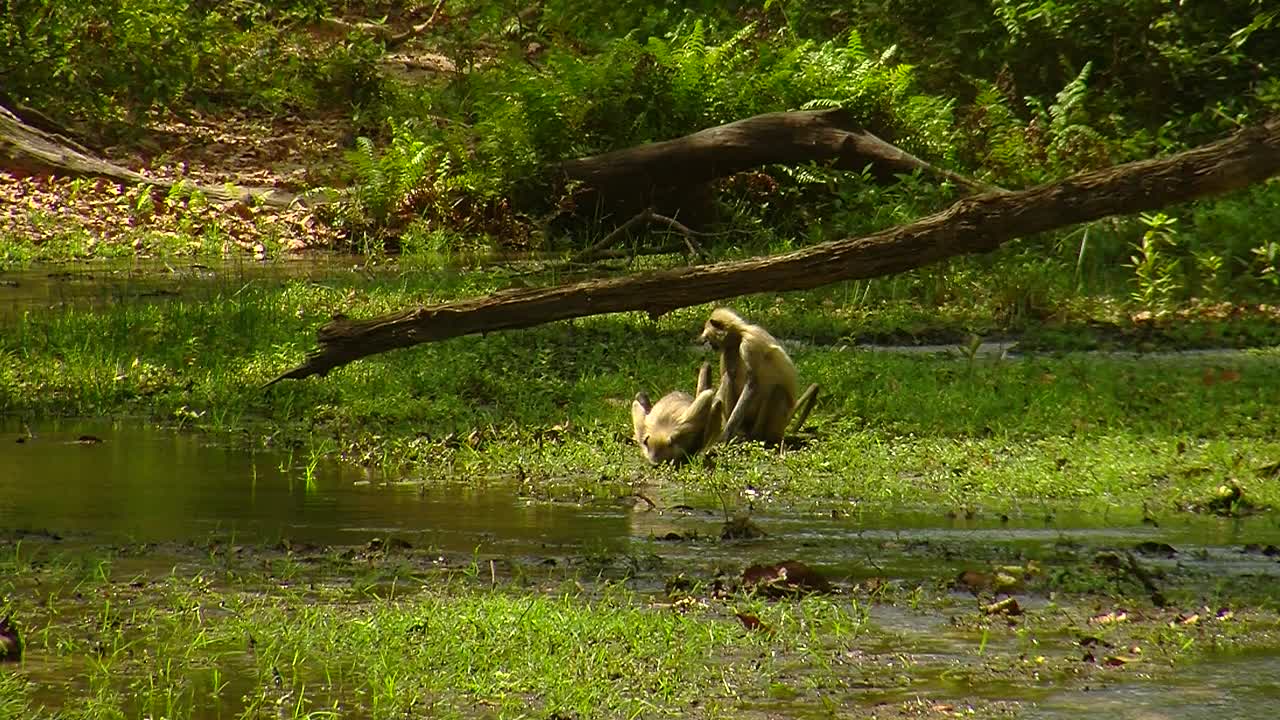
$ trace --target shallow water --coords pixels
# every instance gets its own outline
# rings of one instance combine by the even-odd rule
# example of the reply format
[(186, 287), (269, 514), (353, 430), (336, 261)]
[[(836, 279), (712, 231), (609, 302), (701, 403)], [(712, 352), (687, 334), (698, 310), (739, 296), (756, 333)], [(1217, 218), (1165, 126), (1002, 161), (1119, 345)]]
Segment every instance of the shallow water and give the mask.
[(1220, 657), (1211, 662), (1201, 663), (1160, 683), (1138, 682), (1125, 680), (1081, 690), (1056, 693), (1027, 708), (1025, 717), (1036, 720), (1054, 720), (1077, 717), (1104, 717), (1113, 720), (1225, 720), (1237, 718), (1276, 718), (1280, 712), (1280, 653)]
[(235, 291), (248, 284), (303, 280), (327, 282), (399, 275), (407, 269), (417, 273), (450, 278), (479, 267), (555, 260), (559, 255), (539, 252), (474, 253), (460, 252), (421, 258), (415, 262), (375, 264), (366, 256), (335, 252), (310, 251), (304, 254), (288, 255), (261, 260), (240, 256), (223, 259), (196, 260), (175, 258), (167, 260), (135, 259), (124, 261), (109, 259), (61, 264), (42, 264), (22, 269), (0, 271), (0, 318), (32, 310), (100, 307), (117, 302), (162, 302), (184, 298), (203, 298), (219, 292)]
[[(282, 540), (330, 545), (351, 545), (390, 535), (449, 551), (470, 552), (483, 545), (491, 552), (579, 545), (586, 539), (626, 538), (628, 531), (625, 515), (596, 513), (570, 504), (526, 502), (510, 488), (495, 485), (434, 487), (389, 482), (347, 464), (317, 464), (308, 481), (307, 459), (276, 452), (252, 452), (211, 445), (201, 437), (122, 422), (49, 422), (25, 432), (13, 421), (0, 422), (0, 528), (83, 536), (107, 542), (199, 541), (215, 537), (249, 543)], [(101, 442), (79, 442), (84, 435)]]
[[(957, 344), (889, 345), (867, 343), (848, 347), (850, 351), (884, 353), (914, 356), (918, 355), (931, 356), (958, 360), (971, 358), (992, 361), (1014, 361), (1036, 356), (1036, 351), (1025, 351), (1019, 348), (1018, 340), (985, 341), (972, 348)], [(1219, 348), (1138, 351), (1130, 350), (1077, 350), (1069, 353), (1074, 356), (1086, 356), (1125, 360), (1205, 362), (1231, 360), (1250, 356), (1251, 350), (1225, 347)]]
[[(625, 496), (582, 502), (548, 502), (522, 497), (511, 485), (495, 480), (445, 486), (386, 479), (347, 465), (322, 463), (308, 469), (307, 459), (278, 452), (237, 450), (210, 444), (200, 436), (152, 428), (135, 422), (52, 421), (30, 426), (0, 420), (0, 530), (56, 534), (91, 543), (221, 541), (270, 544), (280, 540), (336, 546), (360, 546), (375, 538), (397, 537), (440, 553), (531, 561), (580, 557), (604, 550), (634, 558), (651, 558), (654, 570), (633, 581), (638, 590), (660, 592), (664, 578), (682, 572), (705, 577), (714, 567), (736, 574), (745, 564), (801, 558), (843, 584), (879, 577), (906, 584), (955, 577), (958, 569), (1091, 556), (1100, 549), (1132, 550), (1142, 542), (1167, 543), (1177, 549), (1174, 557), (1142, 556), (1143, 565), (1218, 578), (1230, 575), (1280, 578), (1280, 561), (1260, 552), (1244, 552), (1245, 543), (1280, 545), (1280, 519), (1270, 516), (1233, 519), (1180, 515), (1145, 525), (1138, 516), (1034, 508), (1011, 516), (949, 516), (933, 511), (849, 506), (836, 513), (799, 510), (759, 513), (752, 519), (767, 535), (753, 540), (721, 541), (718, 535), (725, 519), (717, 501), (657, 487), (643, 489), (656, 504)], [(992, 678), (972, 687), (947, 676), (951, 669), (977, 663), (979, 640), (938, 612), (915, 612), (897, 603), (870, 607), (870, 622), (894, 647), (858, 647), (859, 652), (911, 655), (914, 664), (903, 687), (857, 689), (826, 698), (848, 707), (923, 699), (948, 704), (965, 697), (1015, 701), (1025, 717), (1049, 719), (1103, 716), (1128, 719), (1280, 716), (1280, 654), (1220, 658), (1159, 680), (1143, 679), (1140, 672), (1110, 675), (1084, 689), (1050, 684), (1029, 687)], [(811, 695), (744, 708), (745, 716), (824, 716)], [(57, 695), (66, 692), (69, 668), (44, 666), (33, 653), (24, 672)], [(972, 613), (974, 598), (958, 592), (956, 613)], [(1007, 639), (990, 641), (990, 651), (1018, 655)], [(1018, 599), (1027, 609), (1045, 605), (1047, 599), (1028, 595)]]
[(307, 457), (272, 451), (235, 449), (212, 444), (200, 435), (164, 430), (129, 421), (47, 421), (31, 427), (10, 419), (0, 421), (0, 528), (77, 535), (106, 542), (198, 541), (214, 537), (269, 543), (284, 539), (315, 544), (352, 545), (391, 535), (444, 550), (526, 554), (620, 546), (678, 534), (681, 541), (654, 544), (671, 555), (695, 555), (705, 560), (735, 560), (755, 552), (799, 557), (853, 574), (928, 575), (936, 568), (921, 566), (921, 558), (986, 557), (992, 548), (1032, 559), (1078, 546), (1131, 548), (1142, 542), (1168, 543), (1179, 550), (1176, 561), (1184, 566), (1229, 567), (1233, 572), (1280, 572), (1278, 558), (1242, 551), (1246, 543), (1280, 545), (1280, 517), (1269, 515), (1241, 518), (1177, 515), (1154, 527), (1135, 515), (1089, 513), (1065, 508), (1048, 514), (1038, 505), (1018, 515), (949, 516), (930, 510), (891, 508), (759, 513), (754, 520), (768, 535), (759, 540), (724, 543), (718, 537), (725, 518), (716, 497), (662, 497), (662, 487), (646, 491), (658, 499), (656, 508), (637, 498), (604, 498), (584, 503), (537, 501), (520, 495), (508, 481), (479, 478), (447, 486), (386, 477), (341, 463), (319, 463), (309, 470)]

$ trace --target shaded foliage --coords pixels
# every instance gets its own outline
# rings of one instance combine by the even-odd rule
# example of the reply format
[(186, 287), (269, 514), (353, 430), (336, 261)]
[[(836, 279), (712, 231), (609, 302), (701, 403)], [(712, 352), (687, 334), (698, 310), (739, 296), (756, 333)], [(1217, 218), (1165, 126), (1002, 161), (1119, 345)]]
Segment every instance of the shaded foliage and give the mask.
[[(346, 156), (350, 200), (331, 217), (357, 248), (444, 251), (480, 245), (578, 247), (591, 243), (590, 230), (566, 238), (549, 234), (543, 221), (571, 201), (549, 190), (544, 168), (558, 160), (665, 139), (764, 111), (842, 106), (881, 136), (932, 162), (1015, 189), (1080, 171), (1178, 150), (1280, 110), (1280, 82), (1272, 66), (1280, 53), (1280, 12), (1260, 0), (1184, 4), (1155, 0), (965, 0), (943, 4), (913, 0), (697, 2), (674, 5), (645, 1), (447, 2), (437, 23), (416, 38), (417, 47), (445, 55), (457, 70), (405, 83), (382, 73), (382, 42), (359, 32), (323, 39), (309, 32), (322, 16), (405, 24), (435, 14), (436, 3), (365, 0), (212, 3), (204, 0), (113, 0), (76, 4), (31, 0), (5, 0), (0, 15), (0, 71), (7, 95), (53, 115), (101, 128), (167, 111), (300, 112), (320, 109), (350, 114), (357, 140)], [(888, 294), (941, 302), (981, 275), (1020, 312), (1049, 315), (1064, 292), (1107, 292), (1126, 298), (1271, 297), (1280, 279), (1280, 246), (1255, 232), (1280, 212), (1280, 186), (1271, 183), (1219, 200), (1170, 209), (1157, 243), (1152, 242), (1139, 218), (1107, 221), (1031, 239), (988, 258), (960, 260), (896, 280)], [(910, 177), (890, 189), (822, 166), (763, 168), (718, 182), (713, 197), (726, 233), (705, 242), (714, 253), (769, 252), (879, 229), (940, 209), (951, 193)], [(1152, 251), (1160, 254), (1164, 289), (1153, 295), (1151, 268)]]
[[(608, 41), (595, 54), (582, 54), (571, 48), (551, 48), (533, 63), (523, 54), (512, 54), (434, 86), (408, 91), (396, 101), (400, 117), (415, 112), (451, 118), (449, 122), (396, 121), (386, 156), (405, 155), (404, 147), (428, 143), (433, 166), (423, 176), (425, 187), (416, 195), (404, 188), (384, 187), (394, 195), (372, 204), (387, 209), (403, 207), (457, 224), (473, 219), (458, 217), (457, 206), (494, 209), (507, 197), (526, 209), (548, 202), (541, 174), (547, 163), (678, 136), (759, 113), (788, 109), (843, 106), (857, 119), (913, 151), (930, 157), (946, 157), (953, 145), (950, 100), (918, 92), (912, 67), (895, 62), (893, 53), (872, 53), (856, 32), (825, 42), (803, 40), (748, 24), (728, 34), (690, 16), (664, 35), (642, 38), (633, 33)], [(387, 213), (370, 218), (375, 228), (395, 220)], [(826, 181), (810, 176), (796, 176), (796, 183)]]
[(7, 93), (49, 113), (97, 123), (109, 119), (143, 115), (154, 110), (206, 106), (233, 106), (271, 110), (334, 103), (364, 103), (377, 96), (379, 82), (373, 68), (382, 48), (357, 35), (332, 44), (309, 43), (294, 25), (322, 14), (322, 3), (305, 0), (270, 4), (254, 2), (213, 3), (196, 0), (108, 0), (104, 2), (68, 3), (46, 0), (8, 0), (0, 17), (0, 71)]

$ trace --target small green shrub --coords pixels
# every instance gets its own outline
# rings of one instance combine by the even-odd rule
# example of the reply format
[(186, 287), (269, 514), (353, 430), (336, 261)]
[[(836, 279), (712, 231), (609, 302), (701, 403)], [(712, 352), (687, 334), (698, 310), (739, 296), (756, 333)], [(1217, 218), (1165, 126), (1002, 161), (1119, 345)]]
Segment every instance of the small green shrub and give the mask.
[(1177, 247), (1176, 219), (1162, 213), (1144, 213), (1139, 217), (1147, 228), (1137, 246), (1137, 253), (1131, 257), (1135, 288), (1131, 296), (1138, 305), (1150, 309), (1167, 309), (1177, 293), (1182, 288), (1179, 276), (1179, 262), (1175, 254)]

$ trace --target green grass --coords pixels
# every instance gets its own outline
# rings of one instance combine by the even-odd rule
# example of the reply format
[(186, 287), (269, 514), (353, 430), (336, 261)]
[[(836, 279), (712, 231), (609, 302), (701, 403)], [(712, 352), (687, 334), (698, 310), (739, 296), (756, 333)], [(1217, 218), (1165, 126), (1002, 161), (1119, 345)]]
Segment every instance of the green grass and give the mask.
[[(630, 313), (435, 343), (365, 359), (318, 378), (283, 383), (264, 393), (259, 385), (296, 363), (311, 346), (314, 329), (336, 313), (365, 317), (410, 305), (490, 292), (508, 284), (499, 273), (349, 274), (322, 282), (258, 279), (190, 287), (183, 298), (166, 301), (123, 300), (99, 309), (69, 309), (6, 317), (0, 348), (0, 412), (36, 423), (50, 416), (140, 415), (155, 422), (208, 431), (239, 445), (271, 444), (432, 478), (461, 472), (518, 476), (540, 483), (568, 481), (591, 486), (664, 475), (643, 467), (629, 442), (628, 405), (638, 389), (654, 394), (692, 386), (697, 364), (712, 357), (693, 340), (709, 307), (686, 308), (655, 321)], [(904, 325), (927, 323), (928, 308), (848, 304), (836, 289), (775, 302), (773, 297), (748, 298), (733, 305), (790, 341), (803, 382), (820, 383), (823, 399), (810, 423), (816, 434), (810, 446), (779, 458), (760, 448), (722, 448), (713, 471), (699, 462), (674, 474), (682, 481), (732, 493), (748, 484), (788, 497), (830, 497), (879, 502), (979, 503), (1059, 500), (1189, 507), (1226, 482), (1239, 482), (1253, 502), (1273, 507), (1280, 498), (1262, 468), (1280, 460), (1280, 416), (1269, 396), (1280, 380), (1275, 350), (1262, 349), (1230, 356), (1147, 357), (1053, 353), (1006, 361), (957, 353), (919, 356), (860, 351), (850, 340), (887, 321), (876, 313), (879, 306)], [(982, 311), (950, 306), (957, 331)]]
[[(303, 553), (239, 546), (208, 550), (153, 547), (95, 551), (29, 542), (6, 546), (0, 592), (26, 634), (26, 663), (0, 670), (0, 718), (237, 717), (570, 717), (742, 717), (745, 709), (767, 707), (785, 716), (805, 716), (822, 708), (908, 707), (919, 697), (974, 707), (979, 714), (996, 699), (1015, 703), (1040, 698), (1046, 687), (1062, 689), (1123, 678), (1157, 683), (1232, 653), (1276, 647), (1275, 608), (1251, 607), (1232, 597), (1230, 615), (1189, 603), (1165, 610), (1115, 592), (1124, 584), (1081, 550), (1076, 560), (1062, 547), (1017, 595), (1027, 608), (1019, 616), (989, 615), (982, 608), (992, 597), (951, 592), (951, 575), (916, 582), (891, 579), (846, 587), (841, 594), (771, 600), (734, 590), (733, 578), (705, 582), (669, 596), (635, 591), (629, 584), (592, 578), (589, 563), (565, 570), (528, 569), (493, 581), (485, 563), (442, 563), (436, 554)], [(1105, 667), (1107, 654), (1130, 657), (1128, 670)], [(1081, 661), (1083, 636), (1091, 637), (1097, 662)], [(1123, 608), (1128, 608), (1125, 622), (1091, 621)], [(745, 629), (738, 613), (761, 622), (757, 630)], [(950, 556), (949, 564), (981, 568), (982, 564)], [(500, 567), (521, 566), (521, 560), (500, 559)], [(690, 573), (703, 579), (708, 569), (690, 567)], [(1161, 579), (1168, 590), (1181, 581)]]
[[(354, 716), (388, 718), (424, 713), (433, 717), (511, 716), (526, 712), (538, 717), (599, 717), (674, 716), (680, 708), (698, 707), (703, 717), (731, 717), (741, 697), (759, 697), (795, 667), (821, 666), (822, 649), (809, 641), (820, 633), (824, 646), (858, 639), (866, 620), (856, 601), (824, 597), (755, 609), (777, 634), (748, 633), (723, 603), (652, 606), (623, 587), (606, 583), (588, 591), (573, 581), (532, 590), (477, 582), (475, 572), (463, 570), (400, 578), (383, 597), (360, 594), (343, 584), (294, 583), (237, 565), (234, 576), (149, 573), (114, 579), (107, 559), (89, 573), (42, 564), (25, 570), (43, 578), (48, 599), (43, 609), (28, 608), (28, 655), (50, 657), (75, 684), (62, 701), (47, 708), (73, 718), (130, 716), (205, 717), (210, 705), (238, 716), (269, 712), (280, 717)], [(20, 717), (46, 703), (12, 676), (2, 676), (8, 693), (0, 717)]]

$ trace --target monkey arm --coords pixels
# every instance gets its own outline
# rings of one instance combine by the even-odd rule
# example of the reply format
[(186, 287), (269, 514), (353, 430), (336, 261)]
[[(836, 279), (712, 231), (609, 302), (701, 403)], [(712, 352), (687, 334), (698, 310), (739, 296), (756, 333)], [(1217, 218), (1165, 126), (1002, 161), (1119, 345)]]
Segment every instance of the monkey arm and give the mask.
[(738, 434), (750, 408), (757, 406), (759, 391), (758, 384), (753, 377), (749, 375), (742, 392), (732, 410), (722, 432), (720, 441), (724, 442)]
[(721, 438), (722, 424), (725, 418), (725, 408), (722, 398), (722, 393), (717, 392), (714, 396), (704, 429), (701, 445), (703, 449), (709, 448)]
[(695, 396), (700, 395), (702, 392), (711, 388), (710, 379), (710, 364), (705, 362), (701, 366), (697, 378)]

